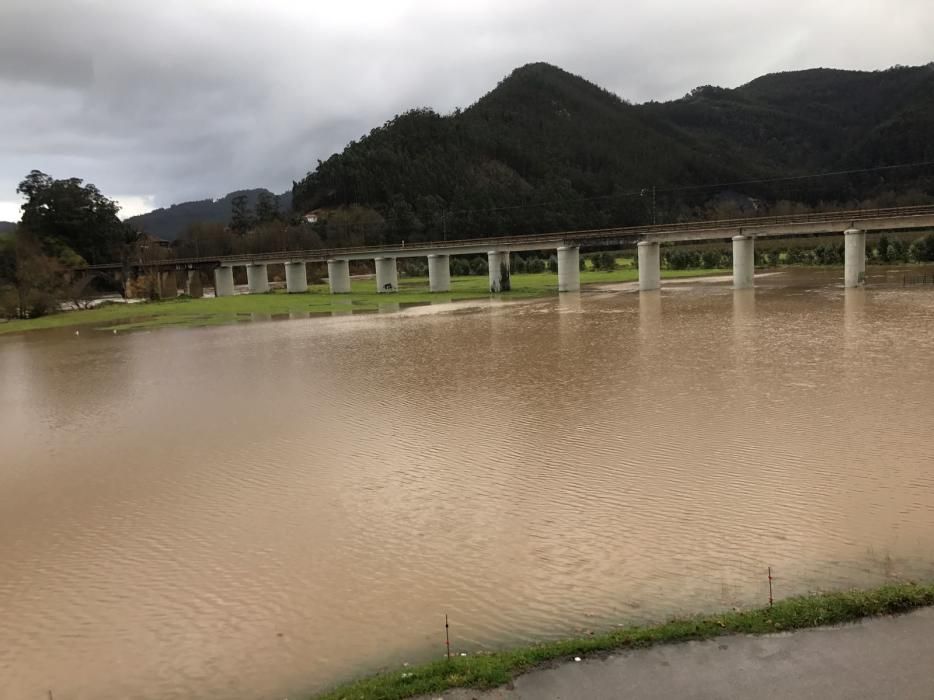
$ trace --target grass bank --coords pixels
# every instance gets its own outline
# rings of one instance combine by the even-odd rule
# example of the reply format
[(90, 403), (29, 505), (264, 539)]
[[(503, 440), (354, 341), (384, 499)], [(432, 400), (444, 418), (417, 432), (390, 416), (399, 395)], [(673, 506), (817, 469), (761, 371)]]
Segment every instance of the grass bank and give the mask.
[(852, 622), (866, 617), (904, 613), (917, 608), (934, 605), (934, 584), (897, 584), (864, 591), (852, 591), (795, 597), (776, 602), (774, 607), (673, 620), (657, 626), (619, 629), (606, 634), (548, 643), (507, 651), (453, 658), (382, 674), (344, 685), (320, 696), (319, 700), (394, 700), (461, 687), (488, 689), (505, 684), (518, 675), (546, 663), (571, 659), (575, 656), (649, 647), (654, 645), (707, 639), (730, 634), (761, 634)]
[[(427, 278), (405, 278), (400, 281), (399, 292), (394, 294), (376, 294), (374, 280), (353, 280), (351, 294), (330, 295), (327, 285), (312, 285), (305, 294), (287, 294), (283, 291), (254, 295), (243, 294), (230, 297), (193, 299), (189, 298), (129, 304), (116, 303), (92, 309), (63, 312), (35, 319), (12, 321), (0, 324), (0, 334), (54, 328), (85, 326), (109, 331), (113, 328), (128, 330), (166, 326), (204, 326), (233, 323), (265, 318), (315, 314), (368, 313), (394, 309), (394, 305), (436, 304), (490, 297), (487, 276), (453, 277), (450, 293), (429, 293)], [(557, 275), (542, 273), (512, 275), (512, 291), (496, 296), (505, 300), (542, 297), (557, 293)], [(588, 270), (581, 273), (581, 284), (603, 284), (638, 280), (638, 271), (632, 267), (608, 272)], [(685, 277), (716, 274), (724, 274), (723, 270), (679, 270), (662, 272), (662, 277)]]

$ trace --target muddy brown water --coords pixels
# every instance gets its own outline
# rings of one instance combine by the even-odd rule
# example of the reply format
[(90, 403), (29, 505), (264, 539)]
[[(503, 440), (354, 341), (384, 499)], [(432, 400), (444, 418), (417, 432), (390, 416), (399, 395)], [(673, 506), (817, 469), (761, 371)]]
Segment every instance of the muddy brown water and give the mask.
[(123, 334), (63, 331), (0, 338), (0, 699), (77, 700), (278, 698), (303, 696), (355, 675), (443, 654), (443, 615), (449, 614), (455, 652), (495, 648), (691, 612), (767, 602), (767, 567), (773, 567), (776, 595), (877, 583), (896, 577), (934, 577), (934, 285), (900, 286), (898, 274), (873, 271), (875, 287), (843, 293), (836, 272), (794, 271), (760, 279), (754, 294), (711, 283), (670, 284), (660, 295), (615, 291), (446, 311), (443, 306), (384, 314)]

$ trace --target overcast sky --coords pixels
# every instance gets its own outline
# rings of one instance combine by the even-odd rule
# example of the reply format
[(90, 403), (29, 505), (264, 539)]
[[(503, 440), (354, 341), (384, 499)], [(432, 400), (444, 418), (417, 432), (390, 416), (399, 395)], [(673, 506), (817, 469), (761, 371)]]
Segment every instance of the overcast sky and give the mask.
[(675, 99), (701, 83), (735, 87), (764, 73), (818, 66), (866, 70), (934, 61), (934, 2), (930, 0), (633, 0), (328, 0), (0, 0), (0, 221), (20, 218), (16, 184), (34, 167), (59, 178), (82, 177), (121, 202), (123, 217), (179, 201), (224, 195), (230, 190), (263, 186), (280, 193), (351, 139), (412, 106), (430, 106), (444, 112), (471, 104), (518, 65), (547, 60), (634, 101)]

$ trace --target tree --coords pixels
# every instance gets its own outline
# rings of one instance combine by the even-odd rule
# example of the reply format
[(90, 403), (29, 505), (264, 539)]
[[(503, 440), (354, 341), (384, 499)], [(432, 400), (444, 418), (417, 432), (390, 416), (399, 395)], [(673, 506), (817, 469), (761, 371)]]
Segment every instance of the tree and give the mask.
[(469, 261), (463, 257), (453, 257), (451, 264), (451, 268), (452, 276), (467, 276), (471, 274), (471, 266)]
[(261, 224), (276, 221), (281, 218), (279, 207), (279, 198), (268, 192), (264, 191), (258, 195), (255, 211), (255, 218), (257, 223)]
[(177, 255), (182, 258), (188, 257), (213, 256), (229, 255), (234, 254), (234, 240), (223, 224), (218, 222), (198, 222), (189, 225), (181, 235), (176, 239), (175, 244)]
[(469, 264), (470, 274), (475, 275), (484, 275), (488, 274), (488, 260), (479, 256), (472, 259)]
[(878, 246), (878, 257), (881, 262), (888, 262), (889, 260), (888, 254), (890, 242), (887, 236), (883, 234), (879, 239)]
[(917, 262), (927, 262), (934, 261), (934, 234), (929, 234), (912, 243), (909, 250), (910, 255), (912, 259)]
[(248, 206), (248, 199), (246, 194), (241, 194), (233, 198), (232, 203), (232, 209), (230, 229), (242, 237), (254, 226), (254, 217)]
[(322, 236), (329, 246), (354, 246), (379, 244), (384, 242), (386, 223), (382, 216), (375, 210), (357, 205), (353, 205), (349, 207), (342, 207), (332, 212), (325, 222), (317, 224), (322, 230)]
[(61, 295), (61, 267), (57, 260), (44, 254), (40, 241), (36, 235), (20, 227), (12, 241), (5, 242), (0, 251), (0, 313), (8, 317), (32, 318), (44, 315), (57, 309)]
[(616, 269), (616, 258), (612, 253), (606, 252), (603, 252), (592, 255), (591, 259), (595, 270), (606, 271), (612, 271)]
[(889, 248), (889, 262), (905, 262), (908, 258), (908, 246), (902, 239), (895, 238)]
[(22, 206), (21, 228), (34, 235), (44, 254), (54, 258), (64, 259), (74, 253), (90, 264), (108, 262), (119, 257), (124, 242), (125, 230), (117, 215), (120, 206), (105, 196), (92, 184), (84, 185), (80, 178), (57, 180), (40, 171), (33, 169), (17, 187), (17, 192), (25, 197), (26, 201)]

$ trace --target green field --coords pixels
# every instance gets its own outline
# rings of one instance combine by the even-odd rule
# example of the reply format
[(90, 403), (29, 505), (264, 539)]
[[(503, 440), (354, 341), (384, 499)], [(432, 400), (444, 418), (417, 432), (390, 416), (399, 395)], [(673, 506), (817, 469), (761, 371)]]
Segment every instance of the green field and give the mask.
[[(283, 291), (252, 295), (244, 294), (231, 297), (194, 299), (188, 298), (129, 304), (115, 303), (88, 310), (69, 311), (29, 320), (15, 320), (0, 324), (0, 334), (44, 329), (82, 326), (98, 330), (131, 330), (164, 326), (202, 326), (234, 323), (268, 317), (286, 317), (291, 314), (329, 314), (342, 312), (365, 313), (378, 311), (387, 304), (411, 305), (430, 304), (486, 298), (490, 296), (487, 276), (452, 277), (451, 291), (446, 293), (429, 293), (427, 278), (401, 278), (399, 292), (394, 294), (376, 294), (374, 280), (353, 280), (351, 294), (331, 295), (326, 284), (313, 285), (306, 294), (288, 294)], [(494, 296), (505, 300), (542, 297), (557, 294), (557, 276), (553, 274), (512, 274), (512, 291)], [(582, 285), (628, 282), (638, 280), (638, 271), (630, 266), (607, 272), (588, 270), (581, 272)], [(662, 277), (685, 277), (728, 273), (724, 270), (679, 270), (662, 272)]]
[(853, 622), (865, 617), (902, 613), (920, 607), (934, 605), (934, 585), (897, 584), (866, 591), (854, 591), (797, 597), (778, 601), (771, 607), (674, 620), (658, 626), (624, 628), (605, 634), (542, 644), (508, 651), (454, 657), (378, 675), (341, 686), (320, 696), (320, 700), (399, 700), (429, 693), (435, 694), (454, 687), (487, 689), (503, 685), (519, 674), (546, 663), (570, 660), (575, 657), (621, 650), (643, 648), (661, 644), (707, 639), (732, 634), (764, 634), (820, 626)]

